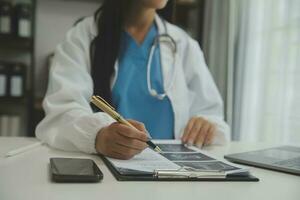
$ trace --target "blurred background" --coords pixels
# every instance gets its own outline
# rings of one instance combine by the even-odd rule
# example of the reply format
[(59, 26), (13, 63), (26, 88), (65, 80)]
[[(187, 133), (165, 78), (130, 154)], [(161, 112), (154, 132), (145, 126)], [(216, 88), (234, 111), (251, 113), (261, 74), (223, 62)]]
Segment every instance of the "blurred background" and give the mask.
[[(192, 37), (198, 41), (204, 53), (207, 64), (223, 97), (225, 109), (225, 117), (232, 129), (232, 140), (237, 140), (258, 142), (263, 141), (278, 143), (300, 143), (300, 0), (169, 0), (169, 9), (170, 15), (174, 10), (173, 22), (189, 33)], [(101, 0), (0, 0), (0, 136), (34, 136), (35, 128), (44, 115), (41, 104), (47, 88), (48, 72), (52, 56), (57, 44), (63, 40), (66, 33), (80, 18), (87, 16), (91, 16), (101, 3)]]

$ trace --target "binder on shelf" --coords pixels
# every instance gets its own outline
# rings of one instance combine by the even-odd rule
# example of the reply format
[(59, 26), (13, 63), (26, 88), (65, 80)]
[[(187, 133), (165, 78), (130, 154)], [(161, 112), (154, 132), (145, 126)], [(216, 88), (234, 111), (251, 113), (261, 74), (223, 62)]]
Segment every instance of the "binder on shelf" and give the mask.
[(11, 137), (13, 137), (20, 136), (21, 124), (20, 116), (16, 115), (0, 115), (0, 136)]
[(9, 116), (7, 115), (1, 115), (0, 118), (0, 136), (9, 136)]
[(9, 2), (4, 1), (0, 1), (0, 35), (8, 35), (12, 34), (12, 20), (13, 8), (11, 3)]
[(20, 122), (21, 124), (20, 116), (16, 115), (12, 115), (9, 120), (9, 136), (14, 137), (22, 136), (20, 134), (20, 129), (21, 131), (20, 126), (21, 125)]
[(11, 65), (10, 75), (9, 80), (10, 78), (9, 90), (9, 96), (15, 98), (19, 98), (24, 96), (25, 86), (26, 67), (24, 64), (19, 63), (15, 63)]
[(32, 36), (32, 8), (30, 4), (18, 3), (15, 8), (16, 27), (17, 35), (18, 37), (27, 38), (31, 38)]
[(118, 181), (225, 181), (254, 182), (260, 181), (259, 179), (251, 175), (250, 170), (228, 162), (216, 159), (204, 152), (193, 147), (186, 147), (185, 145), (173, 143), (163, 143), (155, 143), (163, 150), (163, 154), (159, 154), (148, 148), (141, 153), (130, 160), (122, 160), (114, 159), (103, 156), (101, 158)]
[(9, 73), (8, 72), (8, 68), (7, 64), (6, 64), (2, 62), (0, 62), (0, 98), (3, 98), (8, 97), (8, 77)]

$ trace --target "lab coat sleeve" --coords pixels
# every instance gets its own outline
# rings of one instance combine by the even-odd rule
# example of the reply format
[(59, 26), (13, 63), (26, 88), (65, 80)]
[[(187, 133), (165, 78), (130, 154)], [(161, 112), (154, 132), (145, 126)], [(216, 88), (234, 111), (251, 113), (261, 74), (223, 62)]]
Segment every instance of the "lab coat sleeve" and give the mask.
[(90, 73), (90, 68), (89, 49), (91, 38), (89, 31), (91, 25), (86, 19), (68, 32), (64, 42), (57, 47), (53, 63), (50, 70), (48, 88), (43, 104), (46, 116), (40, 123), (36, 130), (36, 137), (55, 148), (70, 151), (80, 151), (88, 153), (96, 153), (95, 146), (95, 139), (97, 134), (100, 129), (112, 123), (114, 120), (104, 113), (93, 113), (89, 105), (89, 101), (93, 93), (93, 82)]
[(202, 117), (214, 123), (217, 127), (217, 131), (214, 139), (212, 144), (223, 144), (229, 141), (230, 128), (224, 120), (223, 101), (219, 92), (209, 71), (207, 66), (202, 52), (197, 42), (190, 38), (189, 39), (188, 46), (186, 52), (188, 56), (186, 58), (186, 62), (190, 63), (189, 68), (186, 72), (187, 81), (190, 92), (194, 98), (193, 97), (190, 109), (190, 117)]

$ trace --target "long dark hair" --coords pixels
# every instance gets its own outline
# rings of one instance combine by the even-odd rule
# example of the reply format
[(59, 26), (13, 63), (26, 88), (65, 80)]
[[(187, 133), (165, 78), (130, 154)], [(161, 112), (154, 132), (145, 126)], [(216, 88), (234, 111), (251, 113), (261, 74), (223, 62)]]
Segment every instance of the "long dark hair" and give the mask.
[[(94, 39), (91, 44), (90, 52), (91, 58), (91, 72), (93, 80), (94, 86), (94, 94), (102, 96), (105, 99), (110, 103), (112, 103), (111, 91), (110, 86), (110, 81), (112, 76), (114, 72), (114, 66), (119, 54), (120, 46), (121, 35), (124, 23), (125, 10), (128, 10), (131, 4), (134, 3), (134, 0), (104, 0), (100, 8), (96, 11), (95, 15), (95, 19), (97, 24), (97, 28), (98, 34)], [(174, 4), (175, 0), (169, 0), (167, 6), (163, 9), (158, 11), (161, 17), (169, 21), (172, 21), (173, 17)]]

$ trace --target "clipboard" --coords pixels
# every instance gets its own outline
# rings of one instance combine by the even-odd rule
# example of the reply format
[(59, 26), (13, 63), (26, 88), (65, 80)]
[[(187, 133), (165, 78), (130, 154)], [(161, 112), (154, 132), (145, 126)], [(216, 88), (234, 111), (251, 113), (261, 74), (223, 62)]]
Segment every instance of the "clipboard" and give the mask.
[(153, 173), (149, 172), (145, 172), (127, 169), (118, 169), (114, 166), (112, 164), (105, 156), (99, 155), (102, 159), (111, 172), (118, 181), (177, 181), (175, 182), (184, 181), (182, 182), (191, 181), (195, 181), (199, 182), (203, 181), (220, 182), (258, 182), (259, 180), (258, 178), (250, 174), (251, 173), (245, 174), (231, 174), (227, 175), (223, 172), (199, 171), (195, 172), (190, 172), (190, 174), (186, 174), (182, 173), (184, 171), (166, 170), (158, 170)]

